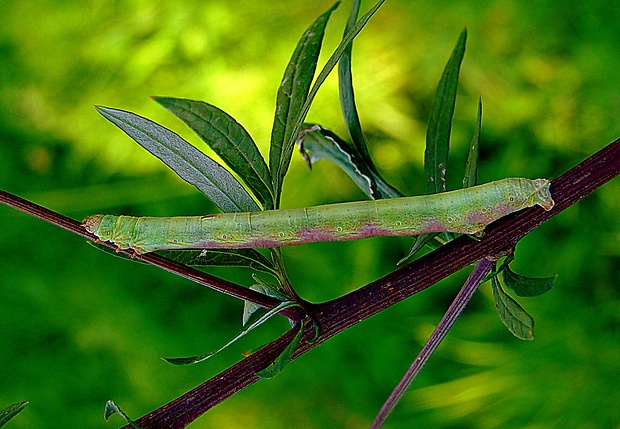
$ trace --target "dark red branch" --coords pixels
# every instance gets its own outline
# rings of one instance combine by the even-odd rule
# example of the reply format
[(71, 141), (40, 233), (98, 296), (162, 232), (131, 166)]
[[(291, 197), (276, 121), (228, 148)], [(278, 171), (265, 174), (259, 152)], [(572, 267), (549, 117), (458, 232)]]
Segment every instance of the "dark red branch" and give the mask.
[[(484, 237), (479, 241), (463, 236), (380, 279), (338, 299), (314, 306), (315, 315), (321, 327), (321, 337), (313, 343), (302, 341), (293, 359), (357, 323), (431, 286), (440, 280), (489, 255), (493, 255), (511, 246), (542, 223), (578, 201), (620, 173), (620, 140), (617, 140), (582, 162), (553, 181), (551, 191), (556, 203), (552, 211), (546, 212), (537, 206), (503, 218), (486, 228)], [(257, 380), (254, 372), (263, 368), (274, 359), (292, 337), (292, 331), (284, 335), (261, 349), (254, 354), (171, 402), (139, 419), (137, 423), (144, 429), (154, 429), (158, 428), (179, 429), (185, 427), (209, 409)], [(308, 329), (303, 339), (310, 340), (314, 334), (313, 329)]]
[[(193, 281), (222, 293), (244, 300), (250, 301), (266, 308), (271, 308), (279, 304), (279, 300), (213, 276), (193, 268), (189, 267), (153, 253), (134, 255), (133, 251), (126, 250), (121, 252)], [(7, 192), (0, 190), (0, 202), (21, 211), (29, 214), (93, 241), (99, 241), (97, 237), (86, 231), (79, 222)], [(281, 313), (294, 320), (300, 320), (304, 312), (299, 309), (289, 309)], [(99, 243), (113, 249), (117, 249), (115, 245), (105, 242)]]

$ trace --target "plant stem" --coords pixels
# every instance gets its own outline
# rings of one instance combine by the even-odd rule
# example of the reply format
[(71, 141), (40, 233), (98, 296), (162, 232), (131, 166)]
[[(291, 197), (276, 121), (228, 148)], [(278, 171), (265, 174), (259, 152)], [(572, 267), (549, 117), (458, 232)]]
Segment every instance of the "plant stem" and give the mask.
[[(315, 314), (321, 326), (321, 336), (314, 342), (302, 341), (292, 360), (359, 322), (431, 286), (440, 280), (469, 265), (489, 255), (493, 255), (512, 245), (545, 221), (556, 215), (620, 174), (620, 140), (616, 140), (553, 181), (552, 190), (556, 205), (549, 213), (537, 207), (524, 210), (501, 219), (486, 228), (484, 236), (478, 241), (463, 236), (393, 272), (384, 277), (340, 298), (316, 306)], [(292, 339), (294, 331), (289, 332), (265, 346), (252, 355), (170, 402), (140, 418), (138, 422), (143, 429), (182, 429), (207, 411), (227, 398), (258, 380), (254, 373), (268, 365)], [(305, 339), (310, 339), (315, 334), (306, 328)], [(129, 425), (122, 429), (131, 429)]]
[[(132, 250), (121, 250), (121, 252), (161, 268), (165, 270), (222, 293), (244, 300), (252, 302), (265, 308), (271, 308), (279, 304), (279, 300), (241, 286), (210, 275), (196, 269), (189, 267), (153, 253), (137, 255)], [(75, 220), (7, 192), (0, 190), (0, 202), (8, 206), (29, 214), (100, 244), (118, 250), (114, 244), (102, 242), (95, 236), (91, 234), (82, 227), (81, 223)], [(296, 322), (302, 318), (302, 311), (294, 309), (283, 310), (282, 314), (288, 317)]]
[(377, 429), (383, 426), (386, 420), (409, 388), (416, 377), (452, 327), (478, 288), (481, 282), (491, 269), (494, 263), (492, 260), (484, 258), (479, 261), (474, 269), (437, 326), (405, 374), (386, 401), (369, 429)]

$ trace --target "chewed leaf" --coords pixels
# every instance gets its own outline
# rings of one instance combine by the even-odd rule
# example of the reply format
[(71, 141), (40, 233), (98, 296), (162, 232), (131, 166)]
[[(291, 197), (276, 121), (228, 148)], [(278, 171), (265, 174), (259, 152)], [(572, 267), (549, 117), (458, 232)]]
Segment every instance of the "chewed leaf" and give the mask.
[(135, 429), (141, 429), (141, 427), (128, 417), (112, 400), (108, 400), (105, 405), (104, 413), (104, 417), (107, 422), (112, 414), (117, 414), (124, 418), (131, 427)]
[(13, 404), (1, 410), (0, 411), (0, 427), (4, 426), (6, 423), (14, 417), (26, 407), (30, 403), (27, 401), (19, 403)]
[(275, 361), (266, 368), (256, 373), (257, 376), (266, 379), (271, 378), (278, 374), (290, 360), (300, 341), (303, 335), (304, 328), (305, 324), (302, 322), (296, 335), (280, 355), (276, 359)]
[(262, 324), (275, 315), (286, 309), (297, 305), (295, 302), (287, 301), (281, 303), (264, 314), (253, 323), (243, 330), (236, 336), (226, 344), (216, 350), (206, 354), (182, 358), (161, 358), (172, 365), (188, 365), (203, 362), (226, 348), (251, 331)]
[(449, 60), (444, 70), (435, 94), (435, 100), (430, 115), (426, 138), (426, 145), (424, 162), (427, 181), (427, 189), (429, 194), (446, 191), (445, 184), (452, 119), (454, 111), (460, 67), (465, 51), (467, 32), (465, 28), (460, 36)]
[(508, 265), (506, 265), (503, 274), (503, 278), (505, 285), (518, 296), (525, 297), (531, 297), (541, 295), (547, 292), (553, 287), (557, 275), (544, 278), (532, 278), (519, 275), (512, 271)]
[(463, 187), (466, 188), (477, 185), (477, 168), (479, 148), (482, 114), (482, 101), (479, 97), (476, 126), (472, 139), (468, 155), (466, 162), (465, 173), (463, 181)]
[(310, 167), (313, 162), (323, 159), (333, 162), (346, 172), (361, 190), (372, 199), (391, 198), (404, 196), (391, 186), (377, 173), (373, 172), (373, 167), (367, 164), (357, 149), (329, 130), (318, 125), (304, 124), (306, 128), (301, 132), (297, 147)]
[(269, 164), (274, 191), (278, 202), (281, 189), (282, 181), (288, 169), (293, 150), (294, 133), (296, 134), (297, 121), (301, 114), (302, 109), (307, 97), (315, 72), (326, 25), (333, 11), (339, 5), (336, 3), (316, 20), (304, 33), (299, 41), (286, 69), (278, 91), (276, 103), (276, 111), (272, 130), (269, 157)]
[(498, 314), (502, 322), (515, 337), (524, 340), (534, 340), (533, 332), (534, 320), (517, 302), (504, 292), (496, 276), (492, 278), (492, 288)]
[(260, 210), (257, 204), (245, 189), (229, 171), (190, 144), (175, 133), (152, 121), (130, 112), (98, 106), (97, 110), (107, 119), (120, 128), (140, 145), (162, 161), (182, 178), (189, 183), (195, 186), (202, 192), (220, 209), (225, 212), (235, 212), (256, 211)]
[(254, 249), (205, 249), (203, 250), (187, 250), (161, 251), (158, 253), (167, 258), (186, 265), (195, 266), (219, 266), (244, 267), (269, 274), (277, 275), (277, 271), (274, 265), (270, 260)]
[(206, 143), (216, 152), (233, 171), (237, 173), (254, 193), (267, 210), (273, 207), (273, 195), (268, 167), (252, 138), (242, 125), (225, 112), (214, 106), (204, 102), (185, 99), (162, 97), (153, 97), (154, 100), (169, 110), (186, 124)]

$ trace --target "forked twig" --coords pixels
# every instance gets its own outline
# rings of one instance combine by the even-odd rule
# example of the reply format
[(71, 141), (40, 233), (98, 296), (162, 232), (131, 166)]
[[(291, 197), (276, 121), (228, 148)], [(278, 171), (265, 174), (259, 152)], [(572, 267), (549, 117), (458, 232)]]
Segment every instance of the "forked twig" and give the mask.
[[(292, 358), (297, 357), (359, 322), (431, 286), (446, 277), (473, 263), (514, 244), (542, 223), (564, 210), (620, 174), (620, 140), (616, 140), (553, 181), (551, 190), (556, 204), (552, 211), (545, 211), (538, 207), (528, 209), (503, 218), (488, 227), (483, 238), (479, 241), (463, 236), (397, 270), (390, 274), (340, 298), (314, 306), (314, 313), (321, 326), (321, 335), (317, 341), (310, 343), (303, 340)], [(137, 421), (143, 429), (179, 429), (184, 428), (211, 408), (257, 380), (255, 372), (270, 363), (292, 339), (294, 332), (290, 331), (252, 355), (176, 399), (142, 417)], [(303, 339), (310, 340), (315, 332), (307, 329)], [(122, 429), (131, 429), (128, 425)]]

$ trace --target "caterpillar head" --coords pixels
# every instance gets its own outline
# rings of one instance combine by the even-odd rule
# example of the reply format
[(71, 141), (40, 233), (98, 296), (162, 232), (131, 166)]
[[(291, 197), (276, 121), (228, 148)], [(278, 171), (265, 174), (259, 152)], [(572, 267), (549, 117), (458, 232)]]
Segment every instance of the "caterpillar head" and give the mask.
[(551, 196), (550, 189), (551, 182), (547, 179), (540, 178), (531, 181), (534, 189), (532, 193), (528, 199), (528, 206), (532, 206), (536, 204), (540, 206), (547, 211), (551, 210), (554, 206), (555, 203)]

